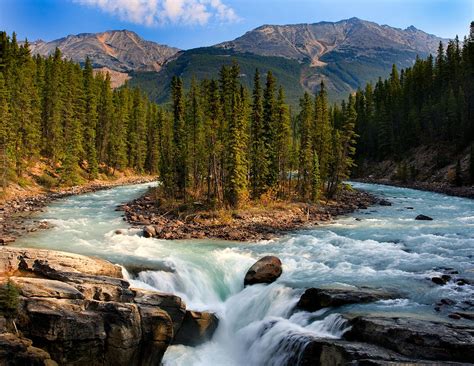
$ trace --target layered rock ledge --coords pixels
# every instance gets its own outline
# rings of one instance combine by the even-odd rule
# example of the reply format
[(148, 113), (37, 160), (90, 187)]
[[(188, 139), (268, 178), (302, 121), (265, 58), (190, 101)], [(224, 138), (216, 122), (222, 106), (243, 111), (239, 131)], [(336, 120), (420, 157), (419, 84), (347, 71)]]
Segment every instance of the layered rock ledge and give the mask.
[(181, 298), (170, 294), (131, 288), (130, 283), (122, 278), (121, 268), (106, 261), (74, 254), (38, 249), (10, 248), (2, 247), (0, 251), (0, 280), (3, 284), (8, 278), (19, 290), (18, 312), (13, 319), (0, 317), (0, 364), (19, 365), (159, 365), (169, 344), (198, 345), (210, 339), (218, 325), (218, 319), (213, 313), (189, 311)]

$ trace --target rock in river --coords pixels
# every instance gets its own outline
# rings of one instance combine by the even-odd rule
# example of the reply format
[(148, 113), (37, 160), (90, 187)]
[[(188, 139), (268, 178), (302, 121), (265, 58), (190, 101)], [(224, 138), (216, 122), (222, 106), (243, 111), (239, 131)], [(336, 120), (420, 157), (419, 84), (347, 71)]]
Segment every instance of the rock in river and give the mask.
[(332, 289), (308, 288), (303, 294), (297, 304), (297, 308), (308, 311), (315, 311), (327, 307), (334, 307), (356, 303), (365, 303), (394, 298), (394, 295), (390, 293), (375, 289), (368, 289), (364, 288), (358, 289)]
[(346, 340), (371, 343), (394, 351), (411, 358), (425, 360), (449, 361), (474, 363), (474, 327), (456, 325), (446, 322), (433, 321), (407, 316), (392, 317), (376, 316), (357, 316), (349, 321), (351, 328), (344, 336)]
[(415, 219), (416, 220), (428, 221), (432, 221), (434, 219), (430, 217), (422, 214), (418, 215)]
[(282, 264), (279, 258), (272, 256), (265, 256), (256, 262), (248, 271), (245, 277), (244, 282), (244, 286), (262, 283), (266, 283), (266, 284), (274, 282), (282, 273)]
[(176, 335), (173, 344), (181, 344), (189, 346), (196, 346), (205, 342), (206, 341), (211, 339), (218, 325), (219, 320), (215, 314), (211, 313), (192, 311), (186, 311), (186, 314), (183, 320), (181, 327)]

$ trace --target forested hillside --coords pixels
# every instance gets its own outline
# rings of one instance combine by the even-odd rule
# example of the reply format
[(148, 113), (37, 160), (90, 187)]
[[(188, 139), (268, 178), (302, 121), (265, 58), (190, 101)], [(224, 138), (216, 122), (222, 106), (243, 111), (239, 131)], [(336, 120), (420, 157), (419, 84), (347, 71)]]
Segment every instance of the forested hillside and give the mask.
[(375, 85), (368, 83), (364, 90), (358, 90), (355, 96), (355, 105), (357, 116), (357, 132), (360, 137), (358, 141), (357, 158), (360, 166), (358, 170), (360, 175), (365, 175), (371, 163), (388, 159), (399, 163), (396, 178), (403, 180), (416, 180), (427, 176), (426, 168), (420, 168), (416, 161), (409, 161), (409, 157), (414, 154), (413, 149), (422, 146), (432, 147), (427, 150), (431, 157), (416, 156), (418, 160), (425, 159), (434, 160), (434, 169), (440, 169), (449, 164), (455, 165), (455, 172), (448, 178), (457, 185), (466, 184), (473, 181), (474, 175), (471, 149), (469, 162), (462, 160), (463, 154), (474, 141), (474, 22), (471, 26), (470, 36), (461, 43), (457, 37), (446, 45), (440, 44), (437, 54), (426, 59), (418, 58), (413, 66), (399, 72), (394, 65), (390, 76), (387, 80), (380, 79)]
[(38, 172), (36, 178), (38, 183), (48, 186), (77, 184), (97, 177), (100, 172), (109, 174), (115, 171), (130, 168), (137, 172), (155, 173), (158, 169), (157, 136), (161, 113), (156, 105), (151, 103), (139, 90), (126, 87), (113, 91), (110, 86), (110, 78), (107, 73), (94, 76), (90, 60), (86, 60), (84, 69), (72, 61), (63, 60), (59, 50), (49, 57), (31, 56), (27, 42), (19, 46), (14, 33), (10, 39), (4, 31), (0, 35), (0, 146), (1, 178), (4, 188), (11, 182), (21, 182), (22, 175), (40, 161), (48, 166), (47, 172)]

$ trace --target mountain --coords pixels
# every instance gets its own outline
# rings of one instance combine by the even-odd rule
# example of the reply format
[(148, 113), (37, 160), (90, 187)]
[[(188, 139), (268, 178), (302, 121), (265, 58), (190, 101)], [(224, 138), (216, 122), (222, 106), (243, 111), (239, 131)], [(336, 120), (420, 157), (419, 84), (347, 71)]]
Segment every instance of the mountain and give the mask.
[(440, 41), (446, 40), (419, 30), (412, 26), (405, 29), (400, 29), (355, 18), (334, 22), (322, 22), (311, 24), (279, 25), (264, 25), (248, 32), (235, 40), (221, 43), (211, 47), (198, 48), (184, 51), (143, 40), (136, 34), (127, 30), (90, 34), (73, 35), (51, 42), (36, 41), (30, 46), (34, 54), (50, 55), (58, 46), (66, 57), (82, 63), (87, 55), (93, 60), (94, 67), (129, 74), (125, 75), (116, 73), (112, 77), (115, 86), (131, 77), (130, 84), (140, 87), (159, 103), (169, 101), (169, 84), (174, 74), (183, 77), (186, 86), (194, 75), (197, 79), (216, 77), (221, 66), (229, 63), (234, 59), (238, 61), (242, 70), (241, 81), (249, 87), (256, 67), (263, 73), (271, 69), (286, 90), (288, 102), (293, 106), (297, 106), (299, 96), (305, 91), (316, 92), (322, 79), (325, 81), (331, 101), (340, 100), (367, 82), (388, 76), (393, 63), (402, 68), (412, 65), (417, 56), (424, 57), (436, 51)]
[(76, 35), (72, 35), (56, 40), (50, 42), (38, 41), (31, 43), (30, 49), (33, 54), (38, 54), (46, 56), (53, 54), (56, 48), (60, 49), (64, 56), (77, 62), (83, 63), (86, 57), (89, 56), (93, 62), (94, 68), (106, 68), (120, 72), (143, 71), (159, 71), (165, 62), (179, 51), (179, 49), (144, 40), (135, 33), (127, 30), (120, 30), (116, 31), (108, 31), (100, 33), (84, 33)]
[(412, 26), (405, 29), (400, 29), (355, 18), (333, 22), (323, 22), (312, 24), (280, 25), (264, 25), (246, 33), (239, 38), (210, 47), (182, 51), (176, 58), (166, 64), (158, 74), (148, 73), (134, 73), (131, 83), (147, 90), (153, 98), (160, 102), (167, 100), (168, 91), (167, 86), (172, 75), (181, 75), (187, 85), (192, 77), (215, 77), (220, 66), (235, 58), (243, 69), (243, 83), (250, 86), (254, 68), (259, 67), (261, 71), (272, 70), (286, 90), (289, 103), (296, 106), (300, 95), (305, 91), (316, 92), (322, 79), (326, 82), (330, 97), (333, 101), (346, 98), (348, 94), (366, 83), (389, 75), (392, 65), (396, 64), (399, 68), (404, 68), (412, 65), (417, 56), (423, 57), (436, 53), (440, 40), (446, 44), (446, 40), (419, 30)]
[(441, 39), (419, 30), (412, 26), (404, 30), (355, 18), (334, 22), (323, 22), (312, 24), (280, 25), (264, 25), (251, 31), (232, 41), (219, 44), (215, 46), (240, 52), (247, 52), (264, 56), (276, 56), (299, 60), (303, 62), (309, 62), (310, 66), (324, 66), (328, 64), (321, 59), (324, 55), (336, 52), (346, 52), (351, 49), (358, 56), (374, 56), (382, 50), (394, 49), (400, 51), (409, 51), (426, 55), (436, 50)]

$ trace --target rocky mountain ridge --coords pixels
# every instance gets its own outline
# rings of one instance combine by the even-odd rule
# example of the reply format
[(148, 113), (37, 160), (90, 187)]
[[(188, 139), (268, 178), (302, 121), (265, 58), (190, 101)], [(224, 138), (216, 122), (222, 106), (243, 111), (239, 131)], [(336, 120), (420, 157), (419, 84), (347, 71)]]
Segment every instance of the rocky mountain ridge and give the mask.
[(45, 56), (54, 54), (56, 48), (59, 48), (65, 57), (77, 62), (83, 63), (86, 57), (90, 57), (95, 68), (100, 68), (105, 67), (115, 71), (123, 72), (138, 71), (159, 71), (165, 62), (177, 53), (179, 49), (144, 40), (134, 32), (127, 30), (114, 30), (100, 33), (85, 33), (74, 35), (69, 35), (66, 37), (48, 42), (40, 40), (30, 43), (30, 49), (33, 54), (39, 54)]
[(66, 57), (81, 63), (89, 55), (96, 69), (105, 68), (122, 74), (111, 75), (114, 86), (118, 86), (131, 76), (131, 84), (142, 88), (151, 98), (160, 103), (169, 101), (168, 85), (173, 75), (181, 75), (187, 86), (194, 75), (197, 79), (215, 77), (220, 67), (235, 58), (249, 79), (242, 82), (248, 87), (251, 83), (251, 75), (257, 67), (263, 72), (272, 70), (287, 91), (290, 105), (296, 106), (303, 91), (317, 92), (320, 82), (325, 80), (331, 100), (340, 100), (366, 83), (388, 75), (393, 63), (400, 68), (411, 66), (417, 57), (424, 57), (436, 52), (439, 43), (448, 41), (424, 32), (412, 26), (402, 29), (354, 18), (333, 22), (322, 22), (310, 24), (278, 25), (263, 25), (231, 41), (224, 42), (211, 47), (199, 48), (183, 51), (142, 39), (135, 33), (127, 30), (71, 35), (61, 39), (49, 42), (38, 41), (31, 44), (31, 51), (36, 54), (51, 55), (58, 46)]
[(412, 26), (405, 29), (401, 29), (375, 23), (357, 18), (353, 18), (336, 22), (322, 22), (310, 24), (278, 25), (263, 25), (232, 41), (222, 43), (215, 46), (242, 52), (248, 52), (265, 56), (277, 56), (304, 61), (310, 61), (311, 66), (325, 66), (326, 62), (320, 61), (322, 56), (335, 50), (347, 48), (357, 49), (361, 55), (370, 55), (378, 49), (403, 49), (420, 53), (420, 56), (436, 51), (440, 41), (446, 41), (434, 35), (428, 34)]

